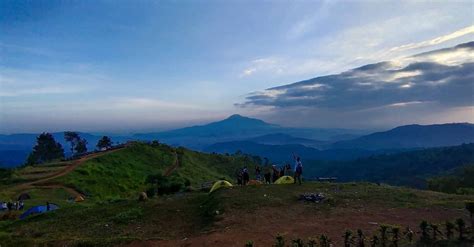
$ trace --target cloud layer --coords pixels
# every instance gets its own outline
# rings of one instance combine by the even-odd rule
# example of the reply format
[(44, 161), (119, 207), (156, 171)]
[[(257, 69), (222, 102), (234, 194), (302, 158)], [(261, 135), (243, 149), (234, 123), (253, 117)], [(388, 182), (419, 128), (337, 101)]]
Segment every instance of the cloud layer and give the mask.
[[(365, 116), (367, 112), (381, 113), (380, 111), (403, 107), (417, 109), (421, 114), (420, 105), (435, 106), (439, 109), (470, 107), (474, 105), (474, 42), (469, 42), (455, 47), (433, 51), (388, 62), (383, 62), (367, 65), (338, 74), (319, 77), (287, 85), (267, 89), (261, 92), (254, 92), (247, 96), (245, 102), (237, 105), (244, 107), (264, 107), (272, 109), (274, 115), (283, 112), (291, 115), (292, 109), (300, 112), (304, 109), (321, 112), (326, 111), (349, 112), (353, 114), (358, 112)], [(434, 112), (437, 108), (432, 108)]]

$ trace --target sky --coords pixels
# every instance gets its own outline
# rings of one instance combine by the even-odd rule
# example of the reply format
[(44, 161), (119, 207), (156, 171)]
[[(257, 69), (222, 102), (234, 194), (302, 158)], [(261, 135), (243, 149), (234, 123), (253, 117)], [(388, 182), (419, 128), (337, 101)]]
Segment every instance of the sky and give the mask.
[(474, 122), (474, 77), (472, 67), (474, 60), (473, 45), (457, 46), (474, 40), (474, 1), (252, 1), (248, 0), (212, 1), (198, 0), (166, 1), (14, 1), (0, 1), (0, 133), (10, 133), (69, 130), (125, 133), (163, 130), (214, 121), (237, 113), (288, 126), (332, 128), (388, 128), (404, 124), (421, 123)]

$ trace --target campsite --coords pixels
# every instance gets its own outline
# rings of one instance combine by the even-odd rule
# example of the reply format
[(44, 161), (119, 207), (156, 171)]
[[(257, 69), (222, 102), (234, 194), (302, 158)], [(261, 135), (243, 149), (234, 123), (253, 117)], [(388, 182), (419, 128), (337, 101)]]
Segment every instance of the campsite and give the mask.
[(474, 0), (140, 0), (0, 0), (0, 247), (474, 247)]

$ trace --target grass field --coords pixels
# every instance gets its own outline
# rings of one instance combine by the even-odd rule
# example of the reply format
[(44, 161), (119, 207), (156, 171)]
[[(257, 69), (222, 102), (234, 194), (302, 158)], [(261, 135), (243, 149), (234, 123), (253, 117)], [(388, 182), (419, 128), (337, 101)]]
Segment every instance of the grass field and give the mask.
[[(255, 239), (265, 243), (269, 239), (258, 239), (255, 234), (265, 232), (264, 236), (285, 232), (290, 235), (291, 224), (286, 224), (294, 218), (302, 222), (314, 218), (336, 221), (333, 231), (337, 230), (342, 234), (346, 227), (352, 226), (356, 222), (343, 222), (350, 214), (371, 221), (385, 220), (387, 224), (419, 222), (424, 216), (429, 220), (442, 222), (448, 218), (467, 216), (463, 209), (465, 200), (474, 200), (473, 196), (462, 196), (387, 186), (378, 186), (373, 184), (355, 183), (342, 184), (308, 183), (302, 186), (292, 185), (269, 185), (238, 187), (220, 190), (212, 194), (200, 192), (183, 193), (152, 199), (146, 202), (139, 202), (135, 200), (119, 200), (89, 205), (72, 204), (54, 212), (32, 217), (24, 221), (8, 221), (1, 224), (1, 241), (12, 244), (22, 242), (22, 244), (64, 243), (87, 244), (101, 246), (107, 244), (114, 245), (120, 243), (135, 243), (145, 241), (159, 243), (159, 246), (175, 246), (176, 242), (186, 238), (197, 241), (204, 236), (220, 236), (224, 239), (234, 239), (236, 246), (243, 246), (246, 240)], [(323, 192), (328, 199), (322, 204), (305, 203), (297, 200), (298, 195), (307, 192)], [(261, 217), (269, 217), (267, 229)], [(254, 232), (247, 232), (253, 225), (259, 229)], [(284, 222), (284, 226), (274, 225), (275, 221)], [(359, 228), (370, 230), (369, 225), (363, 225)], [(398, 219), (406, 214), (410, 219)], [(313, 222), (315, 231), (317, 231), (317, 222)], [(234, 233), (225, 230), (229, 228), (234, 229)], [(276, 214), (278, 219), (270, 217)]]

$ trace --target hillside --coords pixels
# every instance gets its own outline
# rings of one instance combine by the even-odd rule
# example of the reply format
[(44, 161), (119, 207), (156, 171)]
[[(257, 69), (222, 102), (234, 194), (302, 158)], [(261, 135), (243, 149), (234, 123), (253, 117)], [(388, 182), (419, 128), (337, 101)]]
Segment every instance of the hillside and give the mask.
[(336, 142), (332, 146), (332, 148), (357, 148), (374, 150), (375, 149), (386, 149), (421, 148), (459, 145), (465, 143), (474, 143), (474, 124), (466, 123), (453, 123), (451, 124), (421, 125), (411, 125), (401, 126), (388, 131), (375, 133), (357, 138), (352, 140)]
[(242, 152), (248, 154), (257, 155), (262, 157), (266, 157), (275, 162), (293, 162), (292, 154), (297, 154), (305, 160), (348, 160), (361, 157), (365, 157), (382, 152), (383, 151), (373, 151), (357, 149), (334, 149), (322, 150), (298, 144), (270, 145), (262, 144), (250, 141), (233, 141), (231, 142), (224, 142), (211, 145), (204, 150), (207, 152), (214, 152), (223, 154), (227, 153), (232, 154), (240, 150)]
[[(378, 232), (381, 224), (408, 226), (416, 232), (422, 219), (436, 224), (461, 217), (468, 220), (463, 208), (465, 200), (474, 200), (472, 196), (449, 195), (441, 193), (361, 183), (338, 184), (316, 183), (306, 183), (302, 186), (288, 185), (272, 185), (237, 187), (220, 190), (215, 193), (199, 192), (179, 194), (150, 199), (146, 202), (138, 202), (134, 200), (119, 200), (85, 206), (78, 204), (65, 205), (62, 209), (43, 215), (35, 216), (23, 221), (3, 221), (0, 225), (0, 242), (8, 246), (58, 245), (79, 246), (244, 246), (247, 241), (252, 240), (256, 246), (272, 246), (275, 242), (275, 238), (279, 233), (289, 242), (293, 239), (299, 238), (306, 239), (324, 234), (328, 235), (336, 246), (343, 246), (343, 233), (348, 229), (361, 229), (369, 237)], [(297, 200), (299, 195), (308, 192), (322, 192), (328, 199), (322, 203), (306, 203)], [(400, 244), (407, 242), (404, 238)]]
[(326, 141), (322, 141), (305, 138), (296, 137), (286, 134), (280, 133), (276, 133), (274, 134), (269, 134), (255, 137), (247, 139), (246, 141), (249, 141), (261, 144), (274, 145), (300, 144), (301, 145), (317, 148), (319, 147), (323, 147), (329, 143)]
[(402, 185), (420, 187), (426, 187), (426, 181), (428, 177), (444, 174), (453, 169), (467, 165), (474, 164), (474, 144), (466, 144), (458, 146), (435, 148), (392, 154), (377, 155), (366, 158), (362, 158), (351, 161), (331, 162), (312, 162), (306, 163), (306, 177), (318, 177), (333, 176), (338, 177), (340, 181), (367, 181), (388, 183), (394, 185)]
[(58, 179), (57, 181), (82, 192), (92, 198), (97, 199), (132, 197), (136, 196), (140, 192), (146, 190), (148, 185), (146, 180), (149, 175), (161, 175), (176, 163), (176, 152), (178, 160), (178, 165), (170, 174), (173, 180), (179, 183), (183, 186), (188, 183), (192, 186), (199, 188), (202, 183), (217, 180), (223, 178), (234, 180), (234, 175), (236, 170), (246, 165), (252, 166), (252, 161), (244, 157), (235, 157), (200, 153), (182, 148), (175, 149), (163, 144), (157, 145), (151, 145), (140, 143), (136, 143), (131, 146), (122, 150), (87, 161), (72, 172), (65, 176)]

